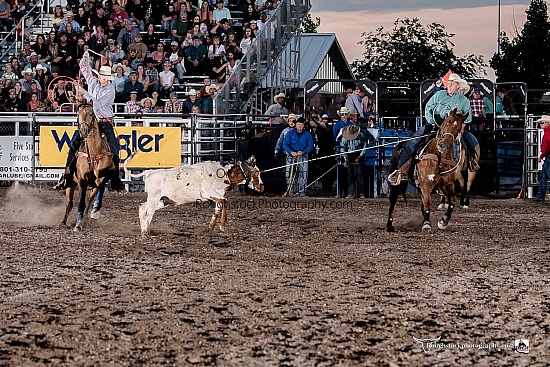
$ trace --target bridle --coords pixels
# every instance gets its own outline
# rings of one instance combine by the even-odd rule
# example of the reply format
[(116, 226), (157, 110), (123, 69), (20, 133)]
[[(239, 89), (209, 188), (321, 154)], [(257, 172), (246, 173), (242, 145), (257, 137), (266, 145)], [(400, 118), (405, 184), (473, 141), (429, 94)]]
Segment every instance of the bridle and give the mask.
[(80, 111), (77, 115), (77, 120), (79, 132), (82, 138), (85, 139), (94, 131), (94, 128), (98, 125), (96, 124), (94, 119), (97, 119), (96, 118), (93, 112), (92, 106), (88, 104), (82, 104), (79, 108), (79, 110), (83, 108), (87, 108), (90, 112), (88, 114), (90, 118), (89, 121), (81, 121), (81, 118)]
[[(461, 129), (458, 129), (456, 136), (454, 133), (446, 131), (444, 133), (443, 129), (453, 123), (457, 124), (460, 119), (453, 119), (453, 121), (450, 121), (448, 116), (441, 125), (441, 126), (438, 130), (435, 138), (436, 140), (436, 145), (439, 153), (443, 154), (450, 151), (452, 148), (453, 143), (460, 144), (461, 136)], [(445, 137), (451, 136), (451, 143), (445, 143)]]

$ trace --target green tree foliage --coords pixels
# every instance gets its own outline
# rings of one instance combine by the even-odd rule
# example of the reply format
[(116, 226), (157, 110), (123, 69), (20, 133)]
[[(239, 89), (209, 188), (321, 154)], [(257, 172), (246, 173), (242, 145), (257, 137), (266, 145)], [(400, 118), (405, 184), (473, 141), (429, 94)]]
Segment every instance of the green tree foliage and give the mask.
[(504, 33), (501, 34), (500, 47), (500, 54), (495, 53), (490, 61), (490, 65), (495, 71), (497, 77), (497, 81), (501, 82), (512, 81), (517, 82), (521, 81), (526, 82), (529, 88), (542, 88), (550, 86), (550, 22), (548, 18), (548, 11), (546, 2), (543, 0), (532, 0), (530, 6), (526, 11), (527, 19), (521, 32), (511, 39)]
[(424, 27), (417, 18), (396, 19), (392, 31), (386, 31), (382, 26), (374, 32), (362, 33), (363, 40), (358, 43), (364, 46), (363, 60), (356, 60), (351, 65), (357, 78), (366, 78), (377, 81), (382, 80), (405, 81), (420, 81), (439, 77), (444, 75), (449, 69), (465, 77), (483, 76), (486, 65), (481, 55), (470, 55), (458, 58), (453, 51), (454, 44), (450, 40), (454, 35), (446, 32), (443, 25), (434, 22)]
[(305, 16), (302, 22), (301, 31), (301, 32), (306, 33), (317, 33), (317, 29), (320, 25), (321, 21), (319, 17), (315, 17), (315, 21), (312, 20), (311, 14), (308, 13), (306, 17)]

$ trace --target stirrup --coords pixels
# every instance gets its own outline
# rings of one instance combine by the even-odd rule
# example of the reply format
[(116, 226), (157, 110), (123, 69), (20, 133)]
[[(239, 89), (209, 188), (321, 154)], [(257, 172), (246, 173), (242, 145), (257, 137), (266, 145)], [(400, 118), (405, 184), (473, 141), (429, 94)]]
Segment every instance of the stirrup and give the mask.
[(476, 171), (480, 169), (481, 168), (477, 160), (475, 159), (471, 159), (469, 163), (471, 171)]
[(394, 172), (389, 175), (387, 179), (392, 186), (399, 186), (403, 180), (407, 180), (407, 175), (404, 173), (398, 170), (395, 170)]

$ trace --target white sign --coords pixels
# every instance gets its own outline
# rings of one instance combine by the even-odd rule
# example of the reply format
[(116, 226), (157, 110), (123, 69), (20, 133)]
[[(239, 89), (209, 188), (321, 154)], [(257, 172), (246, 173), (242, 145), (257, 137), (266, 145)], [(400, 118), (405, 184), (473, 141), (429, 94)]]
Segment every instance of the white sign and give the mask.
[[(32, 167), (34, 158), (32, 149), (33, 141), (31, 136), (5, 136), (0, 138), (0, 180), (9, 181), (32, 181), (33, 177), (33, 171)], [(58, 169), (36, 168), (34, 179), (40, 181), (53, 181), (58, 180), (64, 169)]]

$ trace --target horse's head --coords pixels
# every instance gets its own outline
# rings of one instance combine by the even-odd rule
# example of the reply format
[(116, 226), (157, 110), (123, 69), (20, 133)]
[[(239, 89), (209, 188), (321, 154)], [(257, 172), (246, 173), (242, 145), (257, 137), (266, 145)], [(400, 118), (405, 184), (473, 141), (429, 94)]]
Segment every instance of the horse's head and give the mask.
[(437, 147), (438, 151), (442, 154), (450, 153), (452, 151), (453, 143), (457, 143), (460, 141), (463, 129), (464, 122), (470, 114), (468, 113), (464, 114), (460, 112), (459, 113), (455, 107), (449, 114), (442, 123), (439, 129), (436, 137), (437, 141)]
[(97, 122), (92, 106), (89, 104), (82, 104), (78, 107), (77, 114), (77, 119), (79, 131), (82, 138), (86, 138), (95, 128), (97, 131)]

